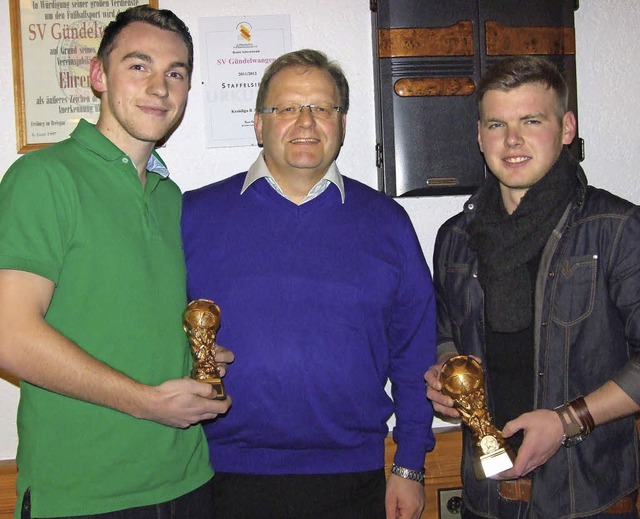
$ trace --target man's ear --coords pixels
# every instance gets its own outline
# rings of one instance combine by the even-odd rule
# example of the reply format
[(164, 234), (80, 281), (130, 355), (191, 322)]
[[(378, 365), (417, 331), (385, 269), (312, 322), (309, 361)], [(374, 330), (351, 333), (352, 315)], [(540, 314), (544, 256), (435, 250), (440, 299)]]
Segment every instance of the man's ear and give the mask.
[(257, 140), (258, 145), (261, 146), (263, 145), (262, 132), (262, 117), (260, 113), (255, 113), (254, 116), (254, 129)]
[(106, 91), (106, 77), (103, 62), (97, 57), (93, 57), (90, 63), (90, 77), (91, 83), (93, 90), (99, 93)]
[(481, 131), (481, 122), (479, 119), (477, 123), (477, 128), (478, 132), (477, 137), (478, 142), (481, 153), (484, 153), (483, 148), (481, 134), (480, 129)]
[(562, 121), (562, 143), (566, 145), (571, 144), (574, 139), (576, 132), (577, 124), (574, 112), (569, 111), (564, 114)]

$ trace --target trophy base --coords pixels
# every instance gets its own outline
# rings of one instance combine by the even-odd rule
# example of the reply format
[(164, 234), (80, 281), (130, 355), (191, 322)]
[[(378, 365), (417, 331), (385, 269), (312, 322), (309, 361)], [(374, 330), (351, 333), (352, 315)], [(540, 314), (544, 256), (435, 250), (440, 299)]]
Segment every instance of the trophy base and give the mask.
[(227, 396), (223, 383), (221, 379), (212, 379), (205, 382), (209, 383), (213, 387), (217, 394), (214, 398), (216, 400), (226, 400)]
[(195, 377), (193, 378), (199, 382), (205, 383), (211, 385), (216, 392), (215, 400), (225, 400), (227, 397), (226, 391), (223, 384), (221, 378), (211, 377)]
[(489, 478), (497, 474), (513, 467), (513, 462), (512, 458), (505, 448), (501, 448), (488, 454), (483, 455), (474, 460), (474, 469), (476, 478), (480, 480), (481, 479)]

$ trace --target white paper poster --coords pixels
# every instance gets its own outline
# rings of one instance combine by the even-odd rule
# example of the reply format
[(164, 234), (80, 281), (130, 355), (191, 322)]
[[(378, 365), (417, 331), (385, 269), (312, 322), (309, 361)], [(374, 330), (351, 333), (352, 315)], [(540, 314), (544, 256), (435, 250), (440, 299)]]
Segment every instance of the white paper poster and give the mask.
[(254, 108), (259, 85), (265, 68), (279, 56), (291, 50), (291, 35), (289, 15), (270, 15), (264, 16), (215, 17), (199, 19), (200, 49), (204, 95), (205, 129), (207, 148), (257, 145), (253, 127)]

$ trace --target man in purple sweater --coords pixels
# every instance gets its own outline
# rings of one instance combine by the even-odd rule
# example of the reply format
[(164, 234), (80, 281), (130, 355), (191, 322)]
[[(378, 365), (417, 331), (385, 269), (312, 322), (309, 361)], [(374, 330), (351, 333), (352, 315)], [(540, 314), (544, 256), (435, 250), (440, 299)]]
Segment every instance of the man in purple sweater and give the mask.
[[(221, 306), (220, 342), (234, 348), (236, 362), (224, 381), (229, 393), (234, 395), (234, 412), (206, 426), (214, 470), (218, 518), (418, 518), (424, 505), (424, 454), (433, 447), (432, 408), (425, 400), (422, 374), (435, 360), (434, 300), (430, 274), (411, 223), (402, 207), (379, 192), (340, 174), (335, 162), (344, 138), (348, 105), (348, 84), (340, 67), (318, 51), (302, 50), (281, 56), (266, 70), (258, 93), (254, 123), (257, 140), (264, 150), (248, 171), (184, 195), (183, 236), (187, 264), (189, 298), (210, 298)], [(398, 447), (389, 481), (384, 474), (384, 439), (388, 433), (387, 421), (393, 412), (397, 421), (392, 435)], [(387, 380), (391, 380), (391, 398), (385, 390)]]

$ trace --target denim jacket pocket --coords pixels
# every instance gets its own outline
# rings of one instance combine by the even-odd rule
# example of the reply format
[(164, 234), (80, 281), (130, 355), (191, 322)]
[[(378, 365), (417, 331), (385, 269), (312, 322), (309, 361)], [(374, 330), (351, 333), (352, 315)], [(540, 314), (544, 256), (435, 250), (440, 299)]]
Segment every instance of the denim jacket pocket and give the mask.
[(567, 257), (562, 259), (557, 266), (552, 292), (552, 308), (551, 319), (558, 324), (565, 326), (572, 326), (588, 317), (594, 309), (597, 278), (597, 269), (598, 255), (586, 255), (574, 257)]

